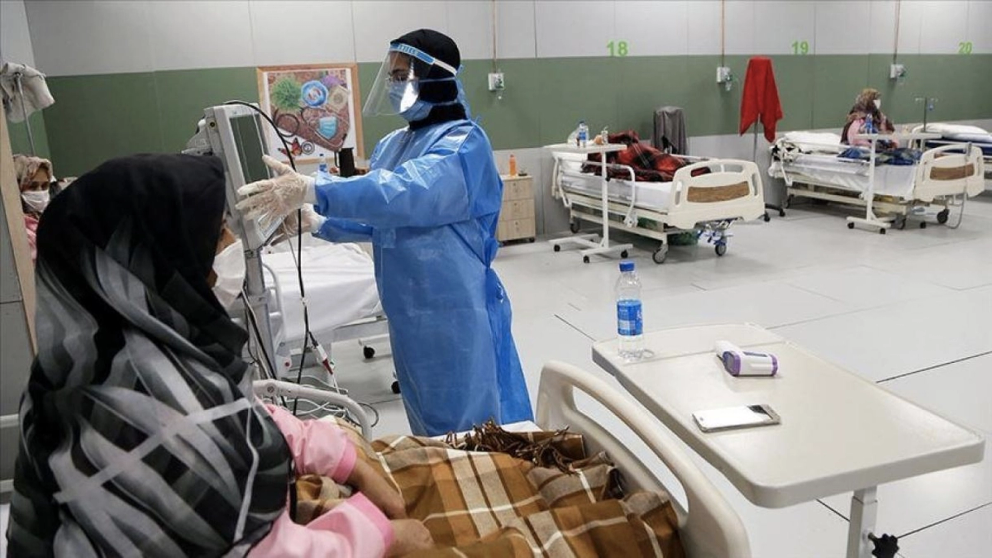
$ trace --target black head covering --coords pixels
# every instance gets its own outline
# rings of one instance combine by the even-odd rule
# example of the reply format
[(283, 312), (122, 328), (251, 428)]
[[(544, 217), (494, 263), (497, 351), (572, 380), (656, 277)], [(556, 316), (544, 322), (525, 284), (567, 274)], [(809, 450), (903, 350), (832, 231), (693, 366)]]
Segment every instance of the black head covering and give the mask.
[[(444, 62), (457, 69), (461, 64), (460, 53), (456, 43), (448, 36), (430, 29), (420, 29), (406, 34), (392, 41), (414, 47)], [(458, 95), (458, 87), (455, 81), (428, 82), (419, 85), (419, 98), (434, 104), (456, 101)], [(458, 104), (434, 106), (427, 117), (419, 121), (411, 123), (410, 128), (415, 129), (438, 123), (466, 118), (465, 108)], [(447, 70), (435, 65), (428, 68), (426, 64), (414, 58), (413, 62), (416, 75), (427, 79), (440, 79), (453, 77)]]
[(249, 392), (251, 378), (240, 355), (247, 335), (227, 317), (208, 284), (226, 202), (223, 167), (217, 158), (176, 155), (141, 155), (109, 161), (75, 181), (73, 186), (53, 200), (41, 219), (38, 232), (37, 319), (38, 353), (20, 409), (20, 452), (16, 461), (9, 537), (12, 555), (140, 555), (155, 556), (242, 554), (266, 533), (284, 508), (291, 456), (282, 434)]

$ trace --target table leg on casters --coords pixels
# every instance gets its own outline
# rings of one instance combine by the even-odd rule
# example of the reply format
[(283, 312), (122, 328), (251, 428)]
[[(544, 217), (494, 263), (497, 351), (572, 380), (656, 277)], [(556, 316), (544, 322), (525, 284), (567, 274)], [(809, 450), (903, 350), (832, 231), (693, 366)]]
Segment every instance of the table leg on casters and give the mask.
[(851, 513), (848, 537), (847, 558), (873, 558), (871, 554), (873, 547), (868, 535), (874, 531), (877, 514), (877, 487), (873, 487), (855, 491), (851, 501)]

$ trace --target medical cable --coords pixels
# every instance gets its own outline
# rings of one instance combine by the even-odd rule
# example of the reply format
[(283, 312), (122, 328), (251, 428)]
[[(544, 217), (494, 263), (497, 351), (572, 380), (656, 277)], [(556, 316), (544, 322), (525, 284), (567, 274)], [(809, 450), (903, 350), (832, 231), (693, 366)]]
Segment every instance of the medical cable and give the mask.
[[(301, 262), (302, 258), (302, 208), (298, 208), (297, 213), (297, 257), (296, 262), (298, 281), (303, 312), (304, 326), (303, 344), (300, 363), (297, 375), (297, 384), (301, 381), (307, 353), (310, 348), (307, 343), (308, 339), (316, 345), (316, 341), (310, 329), (308, 309), (306, 301)], [(232, 100), (225, 103), (225, 105), (236, 105), (247, 106), (259, 114), (270, 124), (283, 145), (286, 156), (292, 169), (297, 172), (294, 156), (286, 140), (289, 136), (281, 132), (271, 117), (258, 107), (253, 104), (237, 100)], [(294, 400), (293, 413), (296, 415), (299, 397)]]

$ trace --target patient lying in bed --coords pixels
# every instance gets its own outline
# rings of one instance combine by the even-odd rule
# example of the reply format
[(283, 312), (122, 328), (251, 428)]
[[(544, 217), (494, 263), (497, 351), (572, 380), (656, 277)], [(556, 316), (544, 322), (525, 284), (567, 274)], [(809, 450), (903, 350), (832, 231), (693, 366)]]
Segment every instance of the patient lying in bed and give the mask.
[[(613, 556), (656, 555), (679, 557), (684, 556), (677, 529), (678, 521), (667, 494), (642, 492), (624, 495), (619, 472), (604, 454), (586, 456), (581, 435), (563, 432), (513, 434), (489, 424), (460, 439), (450, 435), (446, 441), (397, 435), (369, 443), (345, 423), (339, 423), (357, 448), (358, 459), (401, 491), (407, 517), (423, 521), (437, 546), (410, 555), (417, 556), (531, 556), (535, 554), (579, 556)], [(326, 477), (311, 475), (297, 479), (294, 518), (299, 524), (318, 520), (345, 500), (351, 489), (339, 486)]]
[[(649, 145), (641, 143), (637, 132), (632, 130), (608, 135), (607, 143), (626, 145), (626, 149), (621, 151), (606, 153), (606, 164), (626, 165), (634, 169), (636, 181), (655, 182), (670, 182), (677, 170), (689, 164), (685, 159), (661, 151)], [(623, 169), (609, 168), (608, 173), (609, 178), (625, 179), (630, 180), (629, 172)], [(587, 173), (600, 174), (601, 170), (598, 165), (585, 164), (581, 171)], [(588, 155), (588, 161), (600, 162), (602, 157), (598, 153)], [(700, 169), (697, 174), (707, 173), (709, 169)]]

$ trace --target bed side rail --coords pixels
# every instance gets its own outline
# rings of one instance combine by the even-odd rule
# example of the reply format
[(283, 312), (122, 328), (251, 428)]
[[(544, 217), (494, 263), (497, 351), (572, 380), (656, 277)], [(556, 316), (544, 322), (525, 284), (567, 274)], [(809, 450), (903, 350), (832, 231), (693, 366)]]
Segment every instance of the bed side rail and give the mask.
[(546, 364), (542, 371), (537, 404), (537, 422), (543, 429), (554, 429), (568, 426), (584, 434), (590, 451), (605, 451), (621, 469), (630, 486), (647, 490), (656, 489), (663, 486), (659, 479), (622, 443), (595, 420), (576, 408), (574, 393), (578, 389), (599, 402), (631, 429), (661, 460), (680, 482), (687, 496), (689, 509), (687, 514), (676, 501), (672, 500), (680, 518), (680, 535), (690, 558), (721, 557), (749, 558), (751, 554), (747, 534), (739, 517), (726, 500), (678, 445), (673, 437), (662, 429), (659, 423), (605, 382), (574, 366), (561, 362), (553, 361)]
[(275, 400), (276, 397), (299, 397), (320, 403), (329, 403), (344, 408), (359, 421), (362, 436), (368, 440), (371, 435), (371, 424), (364, 410), (356, 401), (344, 395), (327, 390), (310, 387), (290, 382), (267, 379), (254, 381), (252, 385), (254, 393), (259, 397)]
[(916, 182), (917, 188), (922, 194), (921, 201), (932, 201), (933, 197), (944, 195), (963, 194), (973, 196), (984, 190), (984, 181), (985, 163), (983, 153), (979, 147), (966, 143), (937, 146), (923, 152), (917, 167)]

